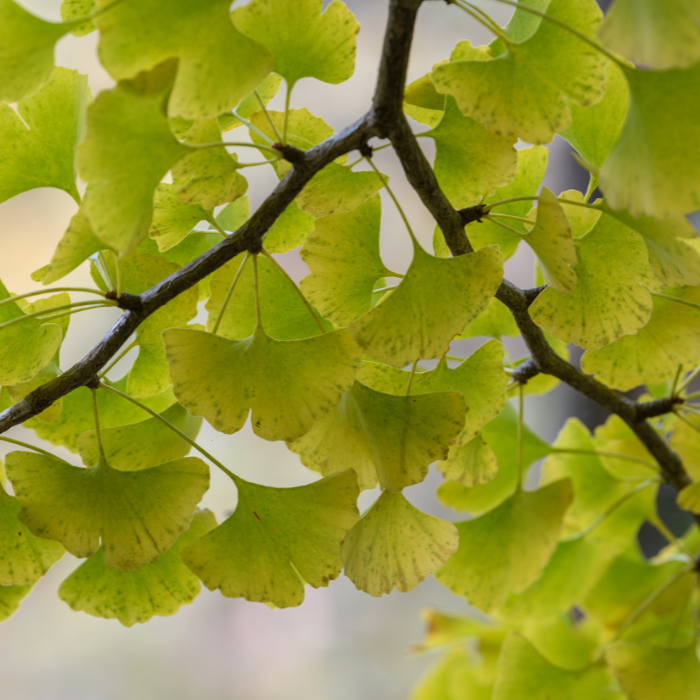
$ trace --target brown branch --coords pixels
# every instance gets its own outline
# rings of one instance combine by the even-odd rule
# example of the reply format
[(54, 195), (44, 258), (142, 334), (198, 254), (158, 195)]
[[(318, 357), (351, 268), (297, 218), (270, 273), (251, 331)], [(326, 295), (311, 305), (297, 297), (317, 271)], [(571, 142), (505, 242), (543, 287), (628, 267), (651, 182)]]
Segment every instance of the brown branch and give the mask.
[[(294, 166), (250, 219), (234, 234), (139, 297), (127, 297), (122, 305), (127, 311), (93, 350), (63, 375), (38, 389), (0, 415), (0, 433), (38, 414), (57, 400), (80, 386), (87, 386), (148, 316), (243, 251), (259, 249), (265, 233), (315, 174), (336, 158), (356, 149), (368, 155), (368, 140), (374, 136), (390, 139), (400, 160), (408, 180), (440, 227), (453, 256), (474, 252), (463, 226), (471, 220), (478, 221), (478, 216), (457, 211), (446, 198), (402, 111), (403, 91), (415, 22), (422, 0), (391, 0), (382, 56), (372, 108), (360, 121), (305, 153), (287, 146), (283, 154)], [(542, 289), (522, 290), (504, 279), (496, 295), (511, 311), (533, 357), (515, 373), (523, 382), (541, 372), (555, 376), (625, 421), (658, 462), (667, 481), (679, 490), (691, 482), (680, 460), (646, 419), (672, 410), (674, 400), (668, 399), (640, 404), (620, 395), (559, 357), (548, 344), (541, 329), (530, 318), (528, 308)]]

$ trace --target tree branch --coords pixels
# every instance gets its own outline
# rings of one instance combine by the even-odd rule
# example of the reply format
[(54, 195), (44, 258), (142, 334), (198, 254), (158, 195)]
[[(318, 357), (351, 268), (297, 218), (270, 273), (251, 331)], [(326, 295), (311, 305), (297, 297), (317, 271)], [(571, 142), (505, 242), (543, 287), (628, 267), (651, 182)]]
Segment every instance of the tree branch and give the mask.
[[(79, 387), (89, 385), (144, 320), (165, 304), (242, 252), (259, 250), (265, 233), (317, 172), (339, 156), (356, 149), (367, 154), (367, 141), (374, 136), (390, 139), (400, 160), (408, 180), (440, 227), (453, 255), (470, 254), (473, 248), (465, 232), (465, 214), (452, 207), (442, 190), (403, 113), (403, 92), (415, 22), (422, 0), (391, 0), (377, 85), (371, 110), (358, 122), (306, 152), (289, 148), (284, 154), (294, 166), (250, 219), (235, 233), (195, 260), (138, 297), (130, 296), (124, 301), (125, 313), (96, 347), (63, 375), (36, 390), (0, 415), (0, 433), (37, 415), (57, 400)], [(667, 481), (680, 490), (691, 482), (680, 459), (646, 420), (670, 411), (678, 400), (668, 399), (640, 404), (620, 395), (556, 355), (547, 342), (542, 331), (530, 318), (528, 308), (543, 288), (523, 291), (504, 279), (496, 295), (511, 311), (532, 356), (514, 375), (521, 382), (541, 372), (553, 375), (624, 420), (658, 462)]]

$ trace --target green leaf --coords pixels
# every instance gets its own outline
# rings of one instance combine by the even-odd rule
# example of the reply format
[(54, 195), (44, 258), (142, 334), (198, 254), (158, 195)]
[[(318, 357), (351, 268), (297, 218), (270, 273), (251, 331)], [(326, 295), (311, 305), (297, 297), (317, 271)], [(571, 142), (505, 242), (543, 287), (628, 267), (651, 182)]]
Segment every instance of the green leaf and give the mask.
[[(484, 124), (489, 130), (506, 137), (517, 137), (534, 144), (549, 143), (557, 132), (565, 129), (572, 123), (567, 101), (584, 106), (598, 102), (604, 95), (606, 59), (601, 53), (575, 35), (548, 21), (543, 21), (532, 36), (521, 42), (508, 44), (506, 53), (487, 61), (480, 57), (451, 61), (434, 67), (432, 78), (438, 92), (454, 96), (464, 114)], [(547, 9), (547, 14), (594, 39), (602, 14), (594, 0), (552, 0)]]
[[(562, 429), (553, 445), (554, 449), (582, 451), (582, 453), (557, 453), (550, 455), (544, 463), (542, 475), (543, 483), (557, 482), (563, 478), (571, 478), (575, 487), (575, 496), (566, 518), (566, 530), (570, 533), (576, 533), (593, 523), (612, 506), (630, 495), (638, 483), (618, 480), (607, 470), (595, 452), (597, 447), (585, 426), (577, 418), (570, 418)], [(635, 495), (608, 514), (588, 537), (609, 551), (621, 551), (629, 542), (645, 520), (655, 520), (655, 502), (657, 487), (653, 485)], [(644, 476), (653, 477), (652, 470), (645, 470)]]
[[(94, 428), (94, 419), (91, 391), (83, 386), (66, 395), (63, 399), (63, 410), (56, 420), (50, 423), (44, 423), (34, 418), (23, 425), (33, 429), (38, 437), (55, 445), (62, 446), (74, 453), (78, 453), (78, 439), (81, 434)], [(108, 391), (97, 391), (97, 399), (101, 428), (105, 428), (143, 421), (149, 418), (148, 414), (136, 405)], [(175, 403), (173, 392), (169, 389), (161, 394), (150, 398), (145, 398), (140, 401), (156, 412), (163, 412)], [(122, 392), (126, 392), (127, 376), (117, 382), (102, 381), (114, 386)]]
[[(675, 419), (673, 423), (673, 432), (669, 441), (670, 446), (678, 453), (683, 461), (684, 467), (691, 478), (695, 481), (700, 481), (700, 432), (681, 420)], [(690, 423), (697, 426), (700, 431), (700, 421), (693, 414), (685, 416)]]
[(413, 690), (409, 700), (491, 700), (492, 688), (487, 684), (481, 683), (473, 668), (467, 651), (461, 646), (457, 646), (448, 651), (419, 681)]
[(479, 434), (477, 436), (465, 444), (450, 448), (448, 459), (437, 464), (444, 477), (467, 487), (472, 487), (478, 484), (488, 483), (495, 478), (498, 472), (498, 464), (496, 456), (491, 448)]
[[(139, 348), (139, 353), (128, 376), (127, 393), (136, 397), (149, 397), (163, 392), (171, 384), (168, 374), (168, 369), (164, 354), (161, 333), (164, 328), (183, 327), (198, 313), (196, 307), (198, 296), (197, 287), (191, 287), (148, 317), (137, 329), (135, 341)], [(141, 294), (179, 269), (179, 265), (170, 262), (163, 258), (147, 254), (132, 253), (120, 259), (122, 290), (134, 294)], [(117, 276), (113, 272), (113, 280)]]
[(600, 36), (605, 45), (634, 62), (651, 68), (662, 69), (690, 66), (700, 60), (700, 6), (696, 0), (617, 0), (610, 9), (600, 30)]
[[(48, 365), (59, 348), (63, 339), (63, 329), (55, 323), (44, 323), (32, 317), (0, 330), (0, 385), (17, 385), (30, 381), (40, 370)], [(25, 316), (25, 313), (15, 301), (0, 306), (0, 323), (6, 323)], [(0, 301), (11, 296), (0, 280)]]
[(695, 641), (685, 648), (665, 648), (646, 644), (617, 642), (608, 650), (606, 657), (623, 689), (632, 700), (656, 700), (660, 698), (672, 698), (679, 700), (697, 700), (700, 696), (700, 665), (697, 654)]
[(34, 536), (17, 517), (21, 507), (17, 499), (7, 494), (0, 483), (0, 586), (16, 586), (36, 583), (64, 553), (63, 547), (57, 542)]
[(693, 116), (696, 109), (695, 99), (700, 90), (700, 63), (690, 68), (664, 71), (636, 70), (627, 66), (623, 67), (630, 94), (630, 105), (627, 117), (617, 142), (600, 170), (600, 184), (610, 206), (613, 210), (626, 209), (635, 217), (643, 214), (661, 219), (672, 214), (686, 214), (700, 208), (700, 166), (690, 155), (700, 147), (700, 125)]
[[(492, 448), (498, 463), (498, 471), (494, 479), (487, 483), (470, 488), (453, 481), (447, 481), (439, 486), (437, 496), (443, 504), (456, 510), (478, 514), (496, 507), (513, 493), (517, 484), (518, 460), (517, 415), (509, 403), (502, 412), (482, 429), (481, 434), (485, 442)], [(523, 432), (523, 470), (526, 471), (532, 463), (551, 453), (551, 447), (534, 433), (525, 424)], [(459, 464), (460, 451), (454, 454), (455, 466)]]
[(531, 231), (525, 235), (524, 239), (535, 253), (540, 270), (547, 285), (551, 288), (564, 294), (571, 292), (576, 285), (577, 277), (572, 267), (577, 263), (576, 249), (567, 216), (557, 198), (546, 186), (541, 193), (536, 210), (536, 222)]
[(83, 611), (93, 616), (118, 620), (123, 626), (130, 627), (137, 623), (145, 623), (154, 616), (167, 616), (175, 614), (182, 605), (191, 603), (200, 592), (200, 581), (181, 561), (179, 554), (184, 547), (199, 539), (216, 527), (216, 519), (209, 510), (196, 511), (188, 530), (179, 536), (171, 548), (152, 563), (141, 565), (136, 571), (124, 572), (107, 567), (100, 549), (64, 580), (59, 589), (59, 597), (75, 611)]
[(2, 622), (11, 616), (18, 609), (22, 599), (28, 595), (33, 586), (31, 585), (20, 585), (16, 586), (0, 586), (0, 622)]
[[(91, 98), (86, 76), (74, 70), (58, 68), (47, 83), (36, 92), (18, 103), (16, 112), (6, 104), (0, 104), (0, 137), (3, 143), (3, 156), (0, 162), (0, 203), (22, 192), (41, 187), (53, 187), (66, 191), (75, 201), (80, 201), (75, 180), (74, 155), (75, 147), (83, 135), (87, 106)], [(0, 35), (5, 28), (1, 18), (2, 8), (9, 0), (0, 1)], [(0, 92), (2, 88), (2, 57), (0, 53)], [(0, 37), (0, 46), (6, 43)]]
[(210, 590), (219, 589), (225, 597), (243, 597), (250, 601), (271, 603), (280, 608), (298, 606), (304, 600), (304, 583), (316, 588), (327, 585), (341, 572), (340, 544), (358, 519), (356, 500), (359, 493), (354, 473), (348, 470), (305, 486), (280, 489), (253, 484), (236, 477), (238, 504), (233, 515), (204, 537), (183, 550), (182, 559)]
[(335, 0), (321, 13), (322, 0), (298, 0), (292, 4), (281, 0), (255, 0), (233, 12), (234, 23), (241, 31), (266, 47), (274, 54), (274, 71), (285, 79), (290, 89), (300, 78), (313, 77), (326, 83), (339, 84), (351, 77), (355, 68), (356, 41), (359, 25), (344, 3)]
[(463, 428), (466, 411), (464, 398), (459, 392), (444, 392), (419, 395), (399, 396), (378, 392), (356, 381), (350, 390), (343, 395), (339, 404), (313, 426), (309, 432), (290, 445), (290, 449), (299, 455), (306, 466), (326, 475), (348, 468), (355, 468), (361, 490), (374, 488), (378, 482), (382, 488), (394, 492), (423, 481), (432, 462), (447, 456), (448, 446)]
[[(261, 320), (267, 333), (278, 340), (293, 340), (317, 335), (322, 332), (291, 282), (285, 278), (273, 263), (264, 256), (259, 256), (257, 263), (259, 283)], [(249, 260), (237, 281), (234, 292), (227, 305), (217, 332), (221, 336), (231, 339), (242, 339), (252, 335), (256, 324), (256, 309), (253, 264)], [(244, 260), (246, 254), (241, 254), (220, 268), (211, 278), (211, 296), (206, 306), (208, 313), (207, 329), (212, 332), (232, 282)], [(330, 324), (325, 324), (331, 330)]]
[(519, 331), (513, 316), (507, 307), (494, 296), (489, 302), (488, 308), (471, 323), (460, 337), (463, 338), (471, 338), (484, 336), (499, 339), (503, 337), (515, 337), (519, 335)]
[[(178, 201), (187, 204), (200, 204), (205, 210), (234, 201), (246, 193), (248, 186), (247, 181), (237, 172), (238, 166), (237, 154), (228, 154), (225, 147), (205, 149), (191, 154), (180, 161), (173, 168), (174, 183), (178, 186), (177, 195)], [(221, 131), (215, 119), (202, 119), (195, 121), (185, 137), (185, 144), (194, 145), (221, 141)]]
[[(301, 340), (281, 341), (271, 338), (258, 326), (252, 336), (244, 340), (231, 340), (200, 331), (180, 329), (168, 329), (162, 333), (171, 376), (178, 401), (193, 415), (202, 415), (218, 431), (230, 434), (241, 430), (252, 408), (252, 424), (254, 432), (264, 439), (292, 441), (300, 437), (341, 400), (341, 395), (351, 387), (360, 362), (360, 352), (349, 333), (341, 330)], [(214, 377), (210, 370), (211, 365), (220, 368)]]
[(189, 457), (139, 471), (128, 472), (114, 469), (102, 460), (98, 465), (86, 469), (73, 466), (56, 458), (23, 452), (12, 452), (7, 456), (6, 471), (22, 508), (19, 517), (34, 535), (60, 541), (68, 551), (78, 557), (88, 557), (96, 552), (102, 540), (105, 565), (124, 571), (133, 571), (142, 564), (151, 562), (169, 549), (180, 534), (189, 526), (195, 507), (209, 487), (209, 471), (207, 465), (197, 458)]
[(72, 22), (61, 24), (47, 22), (29, 13), (12, 0), (0, 0), (0, 100), (9, 103), (15, 102), (34, 92), (51, 78), (54, 68), (54, 46), (57, 41), (76, 27), (78, 23)]
[(445, 96), (437, 93), (429, 73), (407, 85), (404, 91), (404, 99), (403, 108), (406, 115), (419, 122), (433, 128), (438, 124), (443, 117), (445, 106)]
[(586, 671), (572, 671), (556, 667), (546, 660), (533, 645), (517, 632), (511, 632), (504, 644), (499, 661), (499, 674), (494, 691), (493, 700), (576, 700), (581, 697), (577, 691), (585, 676)]
[(531, 492), (518, 491), (495, 509), (476, 519), (457, 523), (460, 539), (459, 549), (436, 574), (437, 580), (455, 593), (464, 597), (474, 606), (488, 614), (504, 603), (510, 593), (521, 593), (537, 579), (553, 554), (558, 541), (564, 515), (573, 497), (572, 483), (566, 479)]
[[(93, 13), (95, 8), (95, 0), (62, 0), (60, 9), (61, 17), (64, 22), (68, 22), (85, 17)], [(92, 20), (86, 20), (70, 31), (75, 36), (82, 36), (95, 30), (96, 28)]]
[[(649, 322), (634, 335), (626, 336), (603, 348), (586, 352), (581, 361), (581, 367), (585, 373), (594, 375), (597, 379), (614, 388), (625, 391), (642, 384), (658, 384), (674, 377), (679, 364), (694, 364), (700, 354), (700, 312), (681, 303), (654, 296), (652, 313)], [(663, 294), (700, 304), (700, 290), (696, 287), (666, 288)]]
[(315, 220), (311, 215), (301, 210), (294, 200), (277, 219), (268, 231), (263, 240), (264, 245), (268, 252), (279, 254), (287, 252), (303, 244), (309, 234), (314, 230)]
[(439, 123), (424, 135), (434, 139), (436, 148), (434, 171), (442, 190), (455, 208), (460, 209), (479, 202), (481, 198), (493, 195), (497, 187), (508, 185), (515, 177), (517, 165), (517, 151), (512, 147), (517, 139), (501, 137), (490, 132), (481, 124), (462, 114), (453, 97), (447, 96), (444, 113)]
[[(234, 106), (257, 86), (271, 70), (273, 58), (266, 49), (239, 32), (231, 21), (228, 0), (173, 0), (164, 13), (161, 0), (127, 0), (98, 15), (94, 20), (101, 33), (99, 52), (101, 62), (116, 80), (132, 79), (140, 72), (150, 70), (168, 59), (178, 59), (179, 67), (168, 109), (169, 115), (180, 115), (187, 118), (215, 117)], [(114, 0), (97, 0), (97, 9), (107, 8)]]
[(611, 217), (602, 216), (588, 233), (575, 240), (577, 264), (573, 267), (578, 279), (575, 289), (566, 295), (549, 287), (537, 296), (530, 308), (530, 314), (534, 322), (551, 333), (554, 337), (567, 343), (572, 342), (586, 349), (597, 349), (614, 341), (623, 336), (637, 333), (650, 319), (652, 307), (651, 291), (659, 291), (662, 287), (651, 271), (645, 246), (634, 231)]
[(163, 184), (158, 185), (155, 192), (153, 218), (149, 230), (149, 236), (156, 241), (160, 252), (168, 251), (182, 241), (194, 228), (200, 221), (208, 219), (210, 215), (200, 204), (189, 204), (178, 201), (178, 186), (174, 184)]
[[(138, 423), (123, 426), (101, 429), (101, 436), (105, 457), (112, 468), (124, 471), (137, 471), (185, 457), (191, 449), (190, 444), (157, 419), (152, 417)], [(201, 418), (191, 416), (178, 404), (176, 403), (162, 413), (162, 417), (192, 439), (196, 438), (202, 423)], [(99, 451), (96, 432), (92, 430), (82, 434), (78, 441), (78, 448), (82, 461), (86, 464), (97, 464), (99, 457)]]
[(612, 61), (607, 66), (607, 86), (603, 99), (594, 105), (582, 107), (572, 103), (569, 106), (572, 116), (571, 126), (561, 132), (561, 136), (569, 142), (587, 162), (596, 168), (600, 168), (616, 142), (622, 128), (629, 106), (629, 93), (624, 74), (620, 67)]
[[(123, 81), (110, 90), (101, 92), (88, 110), (87, 133), (77, 151), (78, 170), (82, 179), (93, 185), (85, 200), (84, 211), (96, 236), (110, 247), (125, 252), (134, 249), (148, 233), (153, 213), (153, 198), (157, 186), (168, 170), (192, 149), (176, 141), (169, 128), (165, 108), (174, 77), (175, 63), (161, 65), (150, 73), (141, 74), (132, 81)], [(133, 3), (120, 3), (116, 11)], [(113, 16), (110, 11), (99, 17)]]
[(380, 256), (379, 243), (381, 215), (381, 200), (379, 195), (374, 195), (365, 202), (350, 212), (325, 217), (316, 221), (314, 232), (309, 236), (300, 252), (302, 259), (309, 266), (310, 274), (301, 281), (300, 288), (308, 300), (317, 307), (323, 316), (339, 326), (346, 326), (371, 308), (374, 285), (383, 276), (393, 276), (392, 272), (385, 267)]
[(502, 280), (504, 260), (496, 248), (490, 246), (473, 254), (447, 259), (434, 257), (425, 252), (418, 243), (414, 241), (414, 258), (404, 278), (396, 289), (376, 306), (351, 324), (350, 330), (358, 343), (370, 357), (399, 368), (419, 359), (441, 358), (447, 351), (451, 340), (463, 332), (470, 322), (486, 309), (489, 299), (493, 297)]
[(342, 545), (341, 554), (345, 567), (345, 574), (358, 589), (376, 597), (390, 593), (394, 587), (401, 592), (409, 592), (446, 561), (457, 550), (458, 534), (455, 525), (423, 513), (410, 504), (402, 494), (385, 491), (347, 535)]

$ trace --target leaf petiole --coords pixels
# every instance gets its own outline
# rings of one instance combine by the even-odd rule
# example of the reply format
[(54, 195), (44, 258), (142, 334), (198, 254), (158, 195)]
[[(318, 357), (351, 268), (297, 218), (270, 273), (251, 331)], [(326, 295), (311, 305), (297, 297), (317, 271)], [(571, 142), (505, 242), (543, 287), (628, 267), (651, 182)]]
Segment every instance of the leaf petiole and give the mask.
[(568, 448), (552, 448), (553, 453), (560, 454), (578, 454), (591, 456), (615, 458), (639, 464), (658, 472), (658, 466), (645, 460), (621, 453), (617, 453), (605, 451), (588, 450)]
[(138, 341), (134, 340), (122, 350), (112, 362), (103, 370), (98, 374), (98, 379), (103, 379), (112, 368), (135, 347), (137, 346), (137, 342)]
[(413, 364), (410, 373), (409, 378), (407, 384), (406, 392), (406, 396), (410, 396), (413, 380), (418, 363), (417, 359)]
[(245, 266), (251, 256), (251, 255), (248, 251), (235, 274), (218, 314), (214, 325), (211, 333), (216, 334), (220, 325), (229, 302)]
[(518, 383), (518, 403), (519, 407), (518, 416), (518, 470), (516, 490), (517, 492), (521, 492), (523, 487), (523, 465), (524, 435), (524, 384), (521, 382)]
[(29, 449), (46, 456), (63, 462), (69, 464), (67, 461), (47, 451), (37, 447), (25, 442), (4, 436), (0, 436), (0, 440), (5, 442)]
[(104, 294), (102, 291), (88, 288), (72, 287), (59, 287), (57, 288), (48, 288), (44, 290), (39, 290), (12, 296), (2, 300), (0, 300), (0, 306), (6, 305), (19, 300), (35, 296), (60, 292), (69, 292), (88, 293), (95, 294), (103, 298), (104, 298)]
[(51, 307), (22, 316), (0, 324), (0, 330), (13, 326), (32, 318), (45, 317), (38, 320), (46, 320), (50, 318), (57, 318), (66, 314), (55, 315), (51, 313), (54, 312), (85, 307), (95, 308), (103, 306), (117, 306), (117, 303), (109, 300), (101, 301), (91, 301), (77, 302)]
[[(277, 128), (268, 111), (264, 102), (257, 89), (254, 92), (254, 93), (259, 104), (277, 141), (277, 142), (284, 142)], [(258, 135), (263, 135), (266, 141), (272, 145), (273, 142), (259, 130), (253, 127)]]
[(219, 142), (211, 142), (199, 144), (188, 144), (190, 148), (197, 150), (202, 150), (211, 148), (228, 147), (242, 147), (255, 148), (259, 150), (271, 152), (276, 155), (280, 155), (280, 151), (270, 146), (259, 144), (243, 142), (228, 142), (223, 141)]

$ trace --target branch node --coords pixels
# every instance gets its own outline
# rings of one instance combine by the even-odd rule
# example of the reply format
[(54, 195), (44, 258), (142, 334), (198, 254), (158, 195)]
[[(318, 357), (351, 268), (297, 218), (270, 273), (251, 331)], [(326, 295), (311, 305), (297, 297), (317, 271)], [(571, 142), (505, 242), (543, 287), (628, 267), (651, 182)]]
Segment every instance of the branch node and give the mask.
[(139, 295), (134, 295), (129, 293), (123, 292), (118, 297), (117, 292), (112, 290), (105, 293), (105, 299), (116, 301), (118, 308), (137, 312), (141, 312), (143, 308), (143, 304)]
[(543, 285), (530, 289), (522, 290), (522, 293), (525, 299), (528, 308), (535, 300), (547, 287), (547, 285)]
[(359, 146), (358, 150), (362, 156), (368, 158), (372, 158), (373, 152), (373, 148), (365, 141)]
[(274, 143), (271, 147), (280, 152), (283, 158), (294, 165), (298, 165), (302, 163), (306, 160), (306, 155), (304, 151), (289, 144)]
[(541, 370), (539, 365), (535, 358), (531, 357), (518, 367), (511, 376), (512, 380), (524, 385), (531, 379), (541, 373)]
[(463, 225), (466, 226), (473, 222), (482, 222), (482, 218), (488, 213), (488, 206), (484, 204), (480, 204), (462, 209), (458, 211)]

